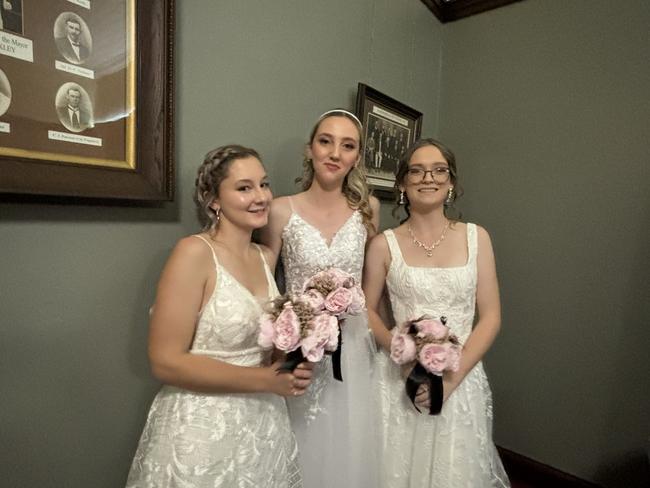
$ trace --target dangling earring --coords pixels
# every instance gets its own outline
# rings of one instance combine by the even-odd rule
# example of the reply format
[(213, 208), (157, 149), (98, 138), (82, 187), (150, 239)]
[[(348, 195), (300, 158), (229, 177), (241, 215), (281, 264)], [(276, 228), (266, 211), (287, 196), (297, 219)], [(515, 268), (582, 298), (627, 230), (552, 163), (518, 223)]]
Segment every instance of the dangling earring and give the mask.
[(215, 212), (215, 217), (216, 221), (215, 222), (215, 226), (219, 224), (220, 218), (220, 208), (217, 208)]
[(447, 197), (444, 203), (446, 207), (447, 206), (451, 206), (453, 204), (454, 196), (454, 188), (452, 187), (448, 188)]
[(406, 202), (405, 196), (405, 192), (403, 191), (400, 192), (399, 205), (404, 205)]

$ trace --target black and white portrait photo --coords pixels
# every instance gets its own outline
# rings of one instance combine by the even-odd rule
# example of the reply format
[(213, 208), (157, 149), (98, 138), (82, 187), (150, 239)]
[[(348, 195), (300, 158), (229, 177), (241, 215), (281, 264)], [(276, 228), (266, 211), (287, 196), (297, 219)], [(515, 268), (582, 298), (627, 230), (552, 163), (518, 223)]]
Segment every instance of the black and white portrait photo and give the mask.
[(0, 0), (0, 29), (17, 34), (23, 34), (22, 8), (22, 0)]
[(62, 85), (57, 92), (55, 104), (59, 120), (64, 127), (72, 132), (80, 132), (93, 127), (93, 113), (91, 101), (89, 95), (82, 87), (73, 82), (69, 82)]
[(54, 24), (54, 39), (59, 52), (64, 59), (70, 63), (79, 65), (84, 63), (90, 55), (92, 51), (92, 39), (90, 31), (85, 21), (77, 14), (70, 12), (64, 12), (58, 16)]
[(366, 156), (365, 160), (367, 169), (376, 175), (390, 178), (394, 175), (399, 159), (405, 150), (410, 140), (410, 130), (409, 128), (373, 114), (368, 114), (366, 149)]
[(5, 73), (0, 68), (0, 117), (4, 115), (7, 111), (10, 105), (11, 101), (11, 87), (8, 79)]
[(395, 174), (401, 157), (409, 145), (419, 137), (421, 128), (422, 113), (367, 85), (359, 82), (358, 86), (356, 111), (362, 121), (365, 131), (365, 146), (363, 155), (369, 183), (378, 191), (391, 192), (395, 183)]

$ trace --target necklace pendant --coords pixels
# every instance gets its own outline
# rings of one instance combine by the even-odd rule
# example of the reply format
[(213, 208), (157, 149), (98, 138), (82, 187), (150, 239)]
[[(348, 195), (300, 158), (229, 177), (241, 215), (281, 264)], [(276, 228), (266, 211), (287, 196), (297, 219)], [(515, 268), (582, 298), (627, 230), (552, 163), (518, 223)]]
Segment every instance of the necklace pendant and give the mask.
[(433, 254), (433, 250), (427, 250), (426, 252), (426, 256), (428, 257), (432, 257)]

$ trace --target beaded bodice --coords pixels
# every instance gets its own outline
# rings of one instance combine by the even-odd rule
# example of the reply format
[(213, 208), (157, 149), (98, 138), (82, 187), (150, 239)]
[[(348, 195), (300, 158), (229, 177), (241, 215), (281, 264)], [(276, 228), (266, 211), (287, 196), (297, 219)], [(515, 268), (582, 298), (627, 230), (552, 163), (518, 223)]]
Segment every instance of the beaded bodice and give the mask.
[(362, 271), (367, 232), (362, 222), (362, 217), (359, 211), (355, 211), (339, 229), (328, 244), (318, 229), (307, 222), (298, 214), (293, 212), (282, 233), (282, 257), (287, 287), (287, 291), (294, 292), (299, 291), (307, 280), (316, 273), (330, 267), (335, 267), (352, 274), (360, 283)]

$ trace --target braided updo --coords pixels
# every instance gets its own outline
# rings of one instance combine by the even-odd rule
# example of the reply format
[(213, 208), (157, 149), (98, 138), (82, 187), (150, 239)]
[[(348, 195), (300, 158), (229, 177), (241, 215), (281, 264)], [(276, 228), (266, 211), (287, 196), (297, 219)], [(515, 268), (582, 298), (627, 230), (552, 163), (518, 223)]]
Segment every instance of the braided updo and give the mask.
[(197, 206), (197, 214), (203, 231), (208, 231), (216, 228), (218, 221), (216, 212), (210, 207), (216, 198), (218, 197), (219, 187), (222, 181), (228, 177), (230, 167), (233, 161), (250, 157), (254, 157), (261, 161), (259, 154), (253, 149), (238, 145), (233, 144), (231, 145), (224, 145), (210, 151), (205, 155), (204, 160), (198, 170), (195, 182), (195, 189), (194, 200)]

